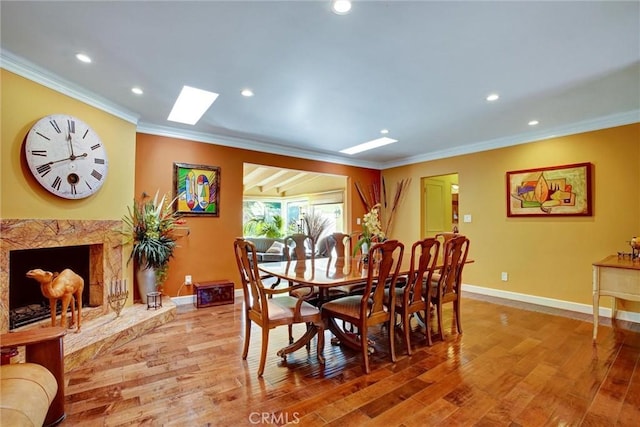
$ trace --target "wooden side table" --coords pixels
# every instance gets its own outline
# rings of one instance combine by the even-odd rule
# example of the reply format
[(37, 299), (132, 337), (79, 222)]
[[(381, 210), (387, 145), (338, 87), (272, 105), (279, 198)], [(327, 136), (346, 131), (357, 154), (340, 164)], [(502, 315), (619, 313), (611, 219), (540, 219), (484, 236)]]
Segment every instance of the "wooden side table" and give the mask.
[(615, 320), (617, 304), (616, 298), (634, 301), (640, 301), (640, 259), (633, 260), (626, 258), (621, 258), (616, 255), (612, 255), (600, 261), (593, 263), (593, 340), (596, 340), (598, 328), (599, 306), (599, 300), (600, 296), (609, 296), (613, 297), (613, 301), (612, 318)]
[(64, 328), (60, 327), (47, 327), (22, 331), (5, 333), (0, 336), (0, 346), (3, 348), (25, 346), (25, 358), (26, 362), (36, 363), (45, 367), (53, 374), (57, 381), (58, 389), (55, 397), (49, 408), (44, 424), (46, 426), (54, 425), (60, 422), (65, 418), (64, 395), (64, 363), (63, 338), (66, 332)]

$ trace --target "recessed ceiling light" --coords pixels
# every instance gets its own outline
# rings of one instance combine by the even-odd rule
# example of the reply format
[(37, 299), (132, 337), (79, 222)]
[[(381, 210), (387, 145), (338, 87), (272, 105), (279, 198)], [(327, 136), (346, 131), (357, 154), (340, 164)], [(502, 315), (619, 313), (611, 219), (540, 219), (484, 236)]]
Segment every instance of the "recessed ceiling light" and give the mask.
[(397, 142), (397, 140), (386, 137), (382, 137), (377, 139), (360, 144), (340, 151), (341, 153), (350, 154), (354, 154), (358, 153), (379, 147), (393, 143)]
[(193, 125), (197, 122), (217, 98), (219, 94), (191, 87), (187, 86), (183, 86), (182, 90), (175, 103), (167, 120), (177, 122)]
[(539, 121), (537, 120), (532, 120), (528, 122), (529, 127), (530, 126), (534, 126), (539, 124)]
[(388, 134), (389, 132), (389, 130), (387, 129), (383, 129), (379, 132), (382, 134)]
[(76, 53), (76, 58), (80, 61), (86, 63), (90, 63), (92, 62), (91, 58), (87, 55), (82, 53), (78, 53), (77, 55)]
[(499, 99), (499, 95), (494, 93), (487, 96), (486, 99), (488, 101), (495, 101)]
[(348, 13), (351, 9), (352, 5), (351, 6), (351, 1), (347, 0), (333, 0), (332, 3), (332, 11), (337, 14), (339, 15), (343, 15)]
[(141, 88), (137, 87), (133, 87), (131, 90), (134, 94), (138, 95), (142, 95), (143, 94), (143, 90)]
[(254, 94), (252, 90), (250, 89), (244, 89), (241, 91), (241, 95), (245, 97), (250, 97), (254, 96)]

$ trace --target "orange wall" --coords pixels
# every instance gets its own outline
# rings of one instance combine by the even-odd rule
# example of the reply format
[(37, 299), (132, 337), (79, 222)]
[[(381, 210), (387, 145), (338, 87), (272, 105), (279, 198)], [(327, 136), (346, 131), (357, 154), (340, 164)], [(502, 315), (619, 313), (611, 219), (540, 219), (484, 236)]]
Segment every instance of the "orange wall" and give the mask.
[[(380, 172), (375, 170), (302, 159), (179, 139), (138, 133), (136, 142), (135, 193), (138, 198), (144, 191), (152, 195), (157, 191), (173, 194), (173, 162), (220, 166), (220, 217), (185, 217), (191, 235), (180, 238), (175, 255), (169, 266), (169, 275), (164, 287), (164, 292), (169, 295), (176, 296), (186, 274), (192, 275), (194, 281), (229, 279), (240, 287), (239, 278), (232, 248), (234, 239), (242, 234), (243, 168), (243, 162), (262, 164), (271, 166), (349, 176), (346, 210), (351, 213), (351, 230), (356, 230), (355, 218), (365, 213), (354, 187), (354, 182), (365, 184), (380, 181)], [(182, 289), (179, 295), (187, 295), (190, 290)]]

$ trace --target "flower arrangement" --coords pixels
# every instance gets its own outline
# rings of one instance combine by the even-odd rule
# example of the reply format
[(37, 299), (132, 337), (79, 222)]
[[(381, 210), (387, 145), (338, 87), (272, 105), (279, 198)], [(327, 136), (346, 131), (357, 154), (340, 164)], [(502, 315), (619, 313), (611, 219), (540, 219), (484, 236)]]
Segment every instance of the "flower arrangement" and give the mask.
[(158, 285), (162, 284), (168, 273), (168, 264), (176, 246), (177, 237), (174, 233), (177, 225), (178, 217), (172, 210), (172, 203), (165, 203), (166, 195), (158, 202), (158, 192), (151, 201), (145, 192), (141, 201), (134, 200), (133, 207), (128, 207), (128, 214), (122, 218), (124, 225), (125, 244), (131, 243), (133, 247), (128, 263), (132, 260), (141, 268), (154, 268)]
[(363, 216), (362, 231), (359, 238), (354, 247), (354, 256), (358, 250), (362, 250), (366, 254), (374, 241), (383, 241), (385, 238), (385, 234), (382, 229), (381, 223), (379, 217), (380, 204), (376, 204)]

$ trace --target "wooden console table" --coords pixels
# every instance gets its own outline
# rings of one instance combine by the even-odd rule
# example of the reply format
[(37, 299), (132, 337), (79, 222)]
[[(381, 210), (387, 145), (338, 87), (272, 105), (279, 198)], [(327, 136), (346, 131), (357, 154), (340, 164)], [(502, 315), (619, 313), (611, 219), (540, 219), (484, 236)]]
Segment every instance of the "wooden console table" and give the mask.
[(617, 303), (616, 298), (634, 301), (640, 301), (640, 260), (632, 260), (628, 258), (622, 258), (615, 255), (611, 255), (601, 261), (593, 263), (593, 310), (594, 320), (593, 339), (596, 339), (598, 327), (599, 309), (599, 302), (600, 296), (612, 296), (613, 300), (612, 319), (615, 319)]
[(58, 389), (55, 397), (49, 408), (44, 424), (46, 426), (54, 425), (60, 422), (65, 418), (64, 395), (64, 363), (63, 338), (66, 332), (64, 328), (60, 327), (48, 327), (22, 331), (5, 333), (0, 336), (0, 343), (1, 347), (25, 347), (25, 361), (41, 365), (48, 369), (56, 378)]

